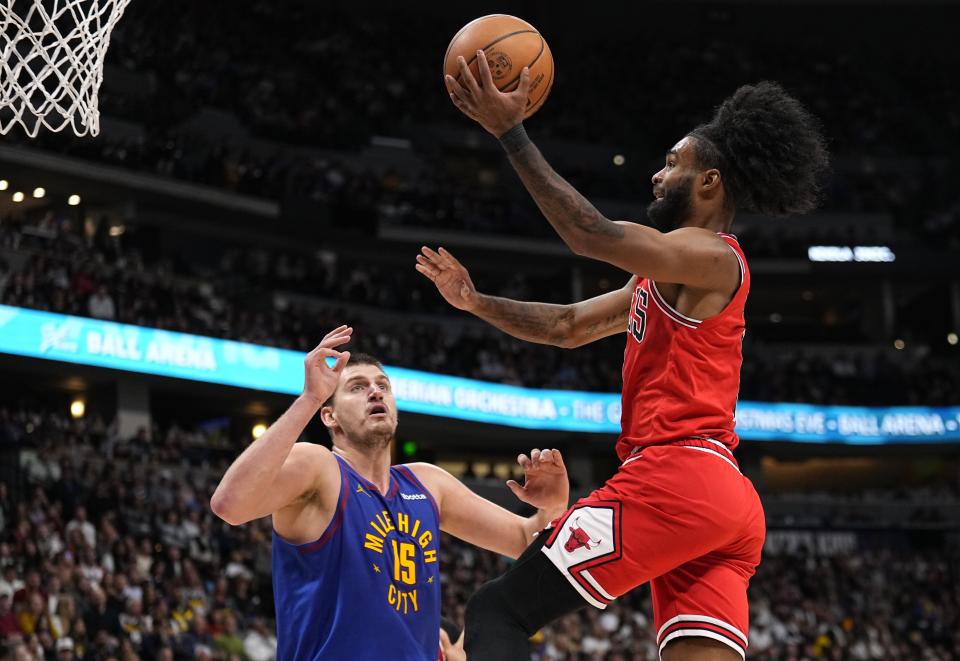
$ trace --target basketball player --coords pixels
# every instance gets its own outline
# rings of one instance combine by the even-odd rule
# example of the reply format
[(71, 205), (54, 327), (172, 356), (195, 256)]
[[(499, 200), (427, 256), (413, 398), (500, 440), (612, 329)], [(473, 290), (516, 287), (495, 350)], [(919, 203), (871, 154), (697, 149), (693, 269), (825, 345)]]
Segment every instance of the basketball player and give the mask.
[[(353, 330), (343, 325), (329, 333), (306, 358), (304, 391), (284, 414), (231, 464), (210, 501), (214, 513), (234, 526), (271, 514), (273, 518), (273, 580), (277, 619), (278, 659), (331, 659), (436, 661), (442, 636), (451, 655), (463, 655), (440, 631), (439, 530), (476, 545), (516, 559), (543, 526), (567, 509), (569, 493), (567, 473), (556, 450), (533, 451), (530, 457), (520, 456), (526, 483), (507, 482), (517, 497), (540, 510), (527, 520), (478, 496), (443, 469), (424, 463), (390, 466), (391, 450), (397, 425), (397, 409), (390, 381), (379, 362), (370, 356), (335, 350), (350, 340)], [(319, 445), (295, 442), (317, 411), (332, 435), (333, 451)]]
[(632, 275), (623, 289), (567, 306), (512, 301), (477, 294), (466, 270), (447, 251), (424, 248), (417, 267), (454, 306), (471, 312), (520, 339), (572, 348), (626, 330), (622, 401), (622, 431), (616, 446), (622, 467), (603, 487), (573, 505), (503, 576), (483, 586), (467, 605), (465, 645), (469, 661), (527, 659), (527, 637), (551, 620), (588, 604), (601, 608), (634, 587), (651, 581), (658, 648), (662, 659), (708, 661), (744, 658), (748, 642), (747, 584), (759, 562), (765, 533), (764, 512), (752, 484), (742, 476), (732, 452), (738, 444), (734, 423), (750, 275), (744, 253), (730, 230), (736, 211), (750, 208), (764, 214), (802, 213), (814, 209), (828, 154), (816, 120), (778, 85), (767, 82), (740, 88), (718, 108), (712, 120), (690, 132), (667, 151), (663, 168), (652, 177), (654, 199), (647, 214), (661, 230), (606, 218), (551, 168), (524, 132), (522, 122), (530, 76), (524, 69), (517, 92), (505, 94), (495, 88), (484, 53), (478, 51), (479, 81), (460, 58), (461, 82), (445, 77), (452, 103), (500, 140), (521, 180), (557, 233), (575, 253), (615, 265)]

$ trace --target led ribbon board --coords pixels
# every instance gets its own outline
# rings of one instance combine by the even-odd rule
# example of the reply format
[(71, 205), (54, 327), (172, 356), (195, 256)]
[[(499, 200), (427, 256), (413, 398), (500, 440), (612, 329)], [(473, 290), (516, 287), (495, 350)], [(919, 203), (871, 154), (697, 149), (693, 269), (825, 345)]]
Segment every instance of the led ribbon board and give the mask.
[[(300, 394), (303, 383), (303, 353), (250, 344), (0, 305), (0, 352), (24, 356), (287, 394)], [(387, 366), (400, 410), (436, 416), (524, 428), (579, 432), (619, 433), (620, 395), (616, 394), (524, 388)], [(960, 442), (960, 406), (940, 408), (910, 407), (881, 408), (818, 406), (800, 404), (739, 401), (737, 412), (737, 432), (743, 439), (857, 443)]]

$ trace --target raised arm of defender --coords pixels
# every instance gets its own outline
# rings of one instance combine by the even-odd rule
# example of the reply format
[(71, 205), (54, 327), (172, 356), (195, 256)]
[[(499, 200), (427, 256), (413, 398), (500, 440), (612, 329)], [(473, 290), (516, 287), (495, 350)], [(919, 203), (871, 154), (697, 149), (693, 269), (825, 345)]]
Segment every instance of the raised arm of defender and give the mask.
[(630, 303), (637, 279), (632, 276), (622, 288), (581, 302), (564, 305), (520, 301), (481, 294), (476, 289), (466, 268), (448, 251), (441, 247), (438, 252), (423, 246), (421, 254), (417, 255), (417, 270), (434, 283), (443, 297), (456, 308), (470, 312), (499, 329), (519, 339), (566, 348), (575, 348), (626, 330)]
[(443, 531), (478, 547), (516, 558), (526, 549), (536, 535), (569, 507), (569, 479), (560, 451), (553, 449), (534, 449), (529, 456), (520, 454), (517, 461), (524, 470), (524, 485), (511, 480), (506, 482), (518, 499), (538, 509), (534, 515), (524, 518), (507, 510), (475, 493), (445, 470), (432, 464), (418, 463), (409, 465), (437, 500), (441, 515), (440, 527)]
[[(228, 469), (211, 498), (211, 508), (216, 515), (232, 525), (237, 525), (278, 512), (301, 501), (305, 495), (315, 494), (322, 510), (326, 499), (332, 513), (339, 487), (339, 473), (335, 458), (325, 447), (309, 444), (297, 444), (298, 439), (308, 423), (335, 389), (340, 374), (350, 357), (350, 352), (339, 352), (334, 349), (350, 341), (353, 329), (347, 326), (341, 326), (326, 335), (321, 343), (305, 357), (305, 383), (303, 392), (285, 413), (257, 440), (249, 445)], [(331, 368), (326, 361), (329, 356), (336, 360)], [(326, 490), (318, 487), (329, 484)]]
[[(211, 499), (211, 510), (230, 525), (238, 525), (272, 514), (274, 529), (288, 542), (301, 543), (315, 540), (333, 517), (341, 487), (340, 469), (333, 453), (321, 445), (296, 442), (309, 421), (334, 393), (351, 353), (334, 349), (350, 341), (353, 328), (342, 326), (326, 335), (321, 344), (305, 358), (305, 390), (278, 420), (237, 458), (226, 472)], [(528, 518), (521, 517), (477, 495), (443, 469), (426, 463), (410, 464), (411, 468), (436, 499), (440, 510), (441, 529), (480, 547), (515, 557), (528, 545), (533, 535), (566, 509), (569, 497), (568, 477), (560, 453), (555, 450), (534, 450), (529, 457), (522, 455), (517, 459), (524, 471), (525, 482), (522, 486), (511, 480), (508, 485), (519, 499), (538, 509), (537, 513)], [(336, 361), (332, 367), (325, 362), (329, 357)]]

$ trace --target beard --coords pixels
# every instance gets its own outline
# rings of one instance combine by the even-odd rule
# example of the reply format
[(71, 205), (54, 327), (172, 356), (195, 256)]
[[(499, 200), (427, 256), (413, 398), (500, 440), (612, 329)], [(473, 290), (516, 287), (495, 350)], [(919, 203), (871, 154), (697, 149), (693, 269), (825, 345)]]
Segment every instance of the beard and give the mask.
[(396, 431), (396, 426), (378, 425), (376, 429), (352, 430), (348, 431), (344, 428), (344, 434), (351, 444), (358, 448), (368, 450), (379, 450), (387, 447), (393, 442)]
[(676, 229), (691, 216), (692, 206), (691, 194), (692, 190), (693, 176), (688, 176), (674, 187), (665, 191), (664, 197), (649, 204), (646, 211), (648, 219), (661, 231), (665, 233)]

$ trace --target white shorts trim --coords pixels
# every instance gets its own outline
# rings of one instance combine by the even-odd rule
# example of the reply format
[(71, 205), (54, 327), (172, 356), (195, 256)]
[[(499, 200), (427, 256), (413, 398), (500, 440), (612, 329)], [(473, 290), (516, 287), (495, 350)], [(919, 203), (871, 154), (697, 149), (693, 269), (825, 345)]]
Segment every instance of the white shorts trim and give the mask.
[(708, 453), (713, 454), (720, 458), (726, 462), (739, 472), (739, 468), (729, 459), (719, 452), (711, 449), (697, 446), (684, 445), (678, 447), (683, 447), (689, 449), (696, 450)]
[(714, 439), (707, 437), (701, 436), (697, 436), (693, 438), (695, 438), (702, 441), (711, 443), (719, 447), (728, 452), (731, 450), (724, 444)]
[(724, 636), (709, 630), (703, 629), (692, 629), (679, 629), (666, 636), (663, 641), (659, 643), (658, 650), (658, 656), (662, 656), (662, 652), (664, 648), (670, 641), (680, 637), (704, 637), (719, 641), (725, 644), (740, 654), (741, 658), (745, 660), (745, 649)]
[(633, 461), (641, 458), (641, 456), (639, 453), (625, 460), (621, 465), (622, 466), (623, 466)]
[(593, 587), (605, 598), (611, 601), (615, 600), (616, 598), (608, 593), (589, 572), (589, 570), (584, 570), (579, 574), (584, 577), (587, 581)]
[[(541, 550), (563, 575), (574, 588), (584, 599), (587, 603), (601, 610), (606, 608), (607, 604), (597, 600), (572, 576), (567, 567), (562, 564), (562, 559), (551, 553), (551, 549), (542, 546)], [(597, 587), (595, 583), (591, 580), (591, 585)]]
[(727, 630), (735, 635), (744, 642), (744, 646), (748, 643), (748, 639), (746, 635), (734, 626), (725, 621), (705, 615), (678, 615), (665, 622), (658, 631), (657, 638), (659, 640), (665, 630), (677, 622), (705, 622)]
[(617, 559), (617, 543), (619, 507), (605, 506), (598, 504), (578, 504), (566, 515), (556, 532), (550, 532), (553, 542), (549, 541), (540, 549), (585, 600), (596, 608), (604, 609), (610, 601), (615, 599), (590, 572), (590, 565), (603, 564), (604, 559)]

